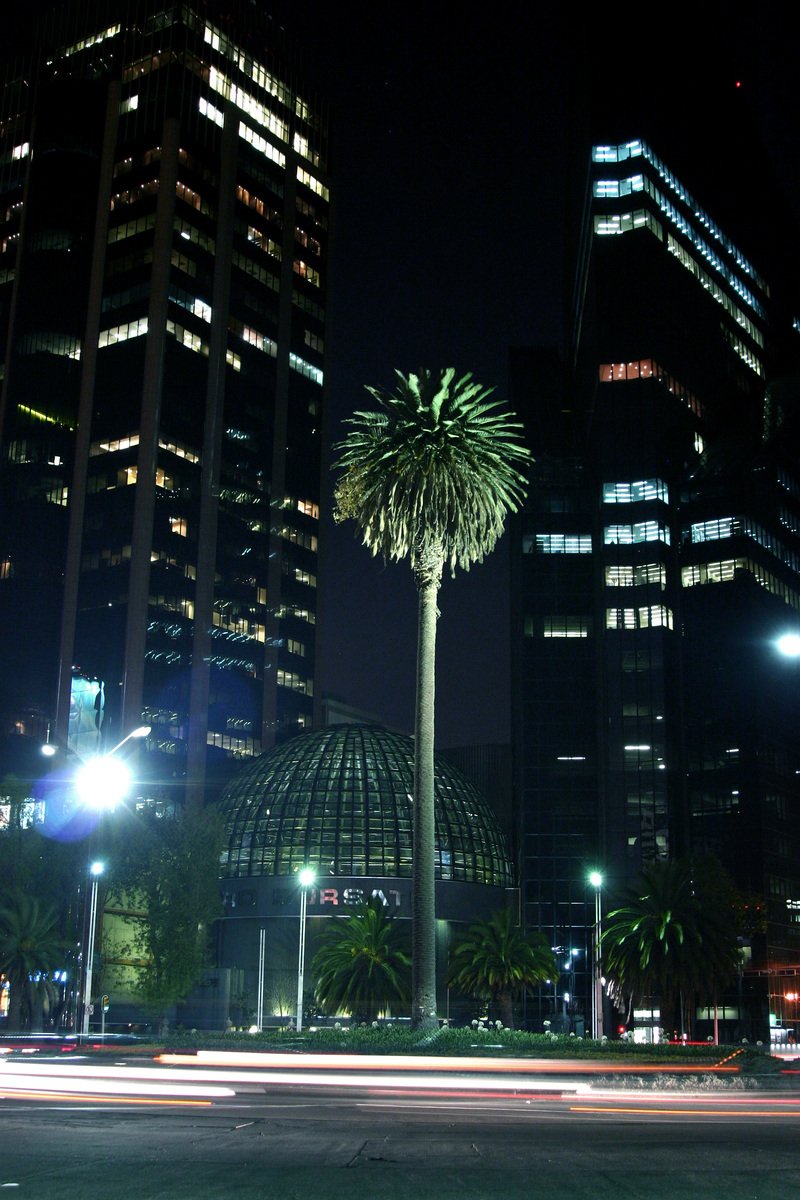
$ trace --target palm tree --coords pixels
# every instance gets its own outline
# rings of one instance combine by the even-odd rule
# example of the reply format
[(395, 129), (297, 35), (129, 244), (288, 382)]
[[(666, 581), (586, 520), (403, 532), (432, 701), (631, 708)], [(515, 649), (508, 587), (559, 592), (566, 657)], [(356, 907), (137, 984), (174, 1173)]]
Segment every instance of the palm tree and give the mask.
[(53, 999), (56, 990), (48, 975), (64, 961), (66, 943), (58, 934), (58, 917), (54, 910), (41, 907), (38, 900), (20, 889), (13, 888), (7, 891), (0, 902), (0, 973), (8, 982), (9, 992), (8, 1028), (14, 1030), (42, 1023), (43, 1006)]
[(609, 923), (603, 935), (603, 970), (609, 980), (609, 993), (616, 1002), (632, 1001), (658, 995), (663, 1026), (683, 1030), (685, 1005), (698, 990), (719, 987), (735, 975), (738, 959), (737, 934), (732, 887), (729, 900), (720, 885), (721, 868), (685, 860), (652, 863), (643, 869), (639, 886), (629, 892), (625, 905), (609, 914)]
[(407, 1006), (410, 992), (410, 959), (407, 934), (404, 928), (386, 915), (386, 910), (379, 900), (374, 899), (355, 908), (350, 916), (330, 922), (321, 936), (322, 942), (314, 957), (312, 969), (316, 979), (316, 996), (322, 1007), (334, 1015), (344, 1011), (361, 1020), (372, 1021), (379, 1013)]
[(524, 498), (526, 481), (519, 468), (530, 456), (520, 439), (521, 426), (468, 374), (458, 378), (451, 367), (441, 372), (422, 371), (419, 375), (397, 373), (393, 391), (368, 387), (380, 410), (356, 412), (348, 422), (350, 428), (337, 465), (342, 473), (336, 489), (336, 519), (355, 519), (367, 548), (391, 561), (409, 557), (418, 592), (418, 617), (412, 889), (412, 1021), (415, 1026), (432, 1026), (436, 1019), (435, 939), (434, 744), (435, 649), (438, 594), (445, 565), (467, 569), (490, 553), (501, 534), (508, 511), (516, 511)]
[(513, 1029), (513, 998), (525, 989), (553, 978), (558, 972), (553, 953), (540, 931), (527, 935), (516, 923), (515, 915), (510, 907), (494, 913), (487, 919), (473, 924), (452, 950), (448, 983), (459, 991), (496, 1004), (504, 1025)]

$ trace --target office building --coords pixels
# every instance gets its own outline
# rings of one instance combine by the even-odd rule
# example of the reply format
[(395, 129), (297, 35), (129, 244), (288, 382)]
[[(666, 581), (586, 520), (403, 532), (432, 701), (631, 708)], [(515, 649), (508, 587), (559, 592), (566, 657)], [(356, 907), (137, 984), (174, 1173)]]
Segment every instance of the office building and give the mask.
[(603, 905), (613, 905), (647, 862), (705, 852), (717, 854), (741, 890), (764, 900), (768, 929), (748, 937), (738, 995), (724, 1011), (726, 1036), (764, 1037), (788, 1018), (785, 981), (800, 972), (800, 872), (798, 865), (800, 677), (774, 647), (780, 632), (800, 625), (800, 502), (798, 333), (764, 277), (646, 141), (594, 145), (567, 358), (520, 350), (512, 359), (512, 404), (525, 417), (537, 465), (528, 508), (516, 525), (514, 607), (517, 830), (526, 920), (566, 948), (577, 950), (577, 1012), (588, 992), (594, 893), (586, 878), (592, 868), (604, 872)]
[(85, 749), (103, 726), (114, 740), (144, 721), (152, 727), (148, 748), (160, 775), (201, 784), (208, 756), (250, 756), (312, 724), (329, 199), (326, 111), (295, 70), (296, 54), (280, 25), (254, 4), (77, 1), (59, 5), (41, 22), (34, 56), (10, 69), (0, 102), (0, 472), (0, 655), (4, 664), (0, 707), (7, 728), (49, 727), (54, 739)]

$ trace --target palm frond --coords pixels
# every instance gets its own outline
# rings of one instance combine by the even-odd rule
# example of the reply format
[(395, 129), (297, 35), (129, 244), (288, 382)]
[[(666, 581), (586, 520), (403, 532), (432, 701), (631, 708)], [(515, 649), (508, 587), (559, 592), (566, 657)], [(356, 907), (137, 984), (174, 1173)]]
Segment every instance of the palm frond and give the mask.
[(366, 387), (379, 406), (377, 411), (357, 411), (348, 421), (347, 438), (336, 446), (340, 476), (335, 495), (337, 520), (354, 518), (370, 551), (391, 561), (410, 557), (412, 569), (435, 547), (452, 571), (482, 561), (502, 535), (506, 515), (517, 510), (525, 499), (527, 480), (523, 469), (531, 457), (522, 439), (522, 427), (483, 386), (473, 381), (469, 373), (456, 380), (453, 367), (440, 372), (421, 371), (418, 375), (396, 372), (396, 386), (389, 390)]

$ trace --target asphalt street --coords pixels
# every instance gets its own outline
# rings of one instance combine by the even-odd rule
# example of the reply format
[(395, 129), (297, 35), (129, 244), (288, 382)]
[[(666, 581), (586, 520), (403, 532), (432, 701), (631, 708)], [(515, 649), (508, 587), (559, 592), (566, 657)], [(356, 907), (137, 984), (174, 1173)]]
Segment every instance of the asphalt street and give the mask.
[(437, 1071), (355, 1072), (241, 1069), (237, 1064), (207, 1070), (140, 1062), (8, 1060), (0, 1064), (0, 1191), (55, 1200), (157, 1200), (265, 1198), (280, 1200), (426, 1200), (513, 1199), (545, 1196), (637, 1198), (691, 1197), (695, 1200), (763, 1200), (800, 1194), (797, 1146), (800, 1129), (800, 1094), (790, 1091), (612, 1090), (577, 1076), (543, 1073), (477, 1075)]

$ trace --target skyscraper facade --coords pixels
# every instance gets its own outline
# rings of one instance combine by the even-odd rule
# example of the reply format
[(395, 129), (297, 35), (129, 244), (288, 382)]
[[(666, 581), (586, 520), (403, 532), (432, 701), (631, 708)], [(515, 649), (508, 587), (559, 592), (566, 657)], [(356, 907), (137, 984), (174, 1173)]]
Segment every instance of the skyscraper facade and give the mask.
[[(569, 362), (519, 351), (512, 362), (512, 404), (526, 415), (537, 474), (527, 510), (518, 523), (514, 559), (518, 835), (526, 918), (566, 947), (578, 948), (585, 973), (590, 957), (595, 895), (586, 878), (592, 867), (604, 873), (604, 903), (620, 897), (647, 862), (709, 851), (719, 857), (740, 889), (763, 905), (768, 927), (750, 931), (737, 1000), (726, 1008), (727, 1032), (749, 1036), (788, 1019), (782, 981), (800, 971), (800, 878), (795, 831), (800, 810), (796, 732), (800, 710), (797, 670), (775, 648), (780, 632), (797, 625), (800, 606), (799, 336), (762, 275), (645, 141), (593, 146), (583, 239), (578, 257)], [(577, 989), (588, 994), (588, 972)]]
[(124, 732), (145, 720), (167, 773), (201, 783), (208, 755), (251, 755), (312, 723), (329, 197), (326, 110), (300, 80), (292, 48), (278, 23), (251, 4), (77, 1), (60, 5), (41, 22), (35, 56), (8, 73), (0, 118), (0, 359), (3, 373), (0, 418), (0, 653), (5, 667), (0, 702), (5, 719), (40, 713), (62, 741), (98, 724)]

